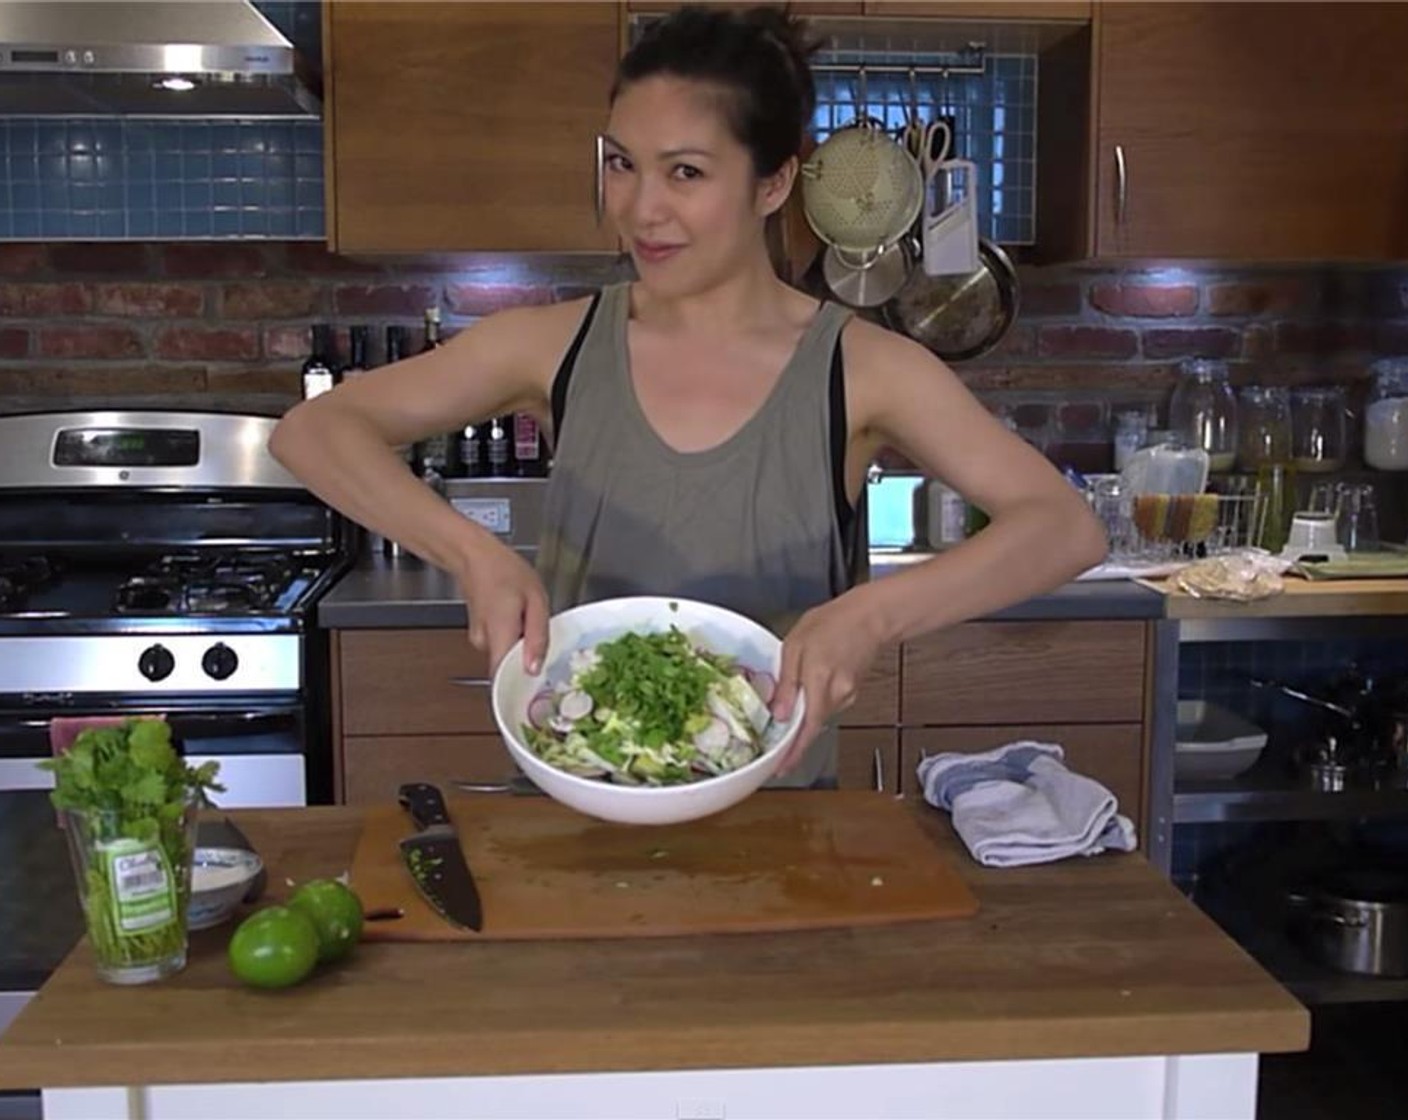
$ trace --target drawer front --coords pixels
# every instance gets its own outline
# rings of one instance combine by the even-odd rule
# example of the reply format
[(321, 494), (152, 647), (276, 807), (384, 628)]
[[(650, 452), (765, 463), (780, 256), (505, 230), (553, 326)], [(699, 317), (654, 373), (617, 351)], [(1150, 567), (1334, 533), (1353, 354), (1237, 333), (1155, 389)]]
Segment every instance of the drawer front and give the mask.
[(465, 629), (375, 630), (340, 631), (339, 635), (343, 734), (348, 736), (438, 734), (462, 732), (497, 732), (490, 704), (487, 657), (470, 647)]
[(905, 644), (901, 716), (904, 726), (961, 724), (982, 725), (1018, 723), (1143, 722), (1145, 679), (1145, 624), (1138, 621), (971, 622)]
[(350, 805), (394, 804), (400, 784), (412, 781), (424, 781), (439, 784), (447, 795), (453, 792), (454, 781), (493, 782), (505, 781), (517, 770), (500, 736), (495, 734), (444, 736), (355, 736), (344, 738), (342, 746), (342, 801)]
[(869, 790), (897, 794), (898, 733), (893, 729), (863, 728), (842, 728), (839, 733), (838, 758), (838, 788), (845, 790)]
[(883, 648), (859, 685), (855, 705), (839, 714), (840, 727), (893, 727), (898, 723), (899, 705), (900, 650), (897, 645)]
[(1140, 827), (1144, 798), (1142, 726), (1138, 724), (1105, 725), (1016, 725), (985, 727), (904, 729), (901, 733), (901, 791), (907, 796), (922, 796), (915, 771), (922, 756), (948, 752), (981, 752), (1021, 739), (1060, 744), (1064, 749), (1066, 766), (1106, 786), (1118, 799), (1120, 811)]

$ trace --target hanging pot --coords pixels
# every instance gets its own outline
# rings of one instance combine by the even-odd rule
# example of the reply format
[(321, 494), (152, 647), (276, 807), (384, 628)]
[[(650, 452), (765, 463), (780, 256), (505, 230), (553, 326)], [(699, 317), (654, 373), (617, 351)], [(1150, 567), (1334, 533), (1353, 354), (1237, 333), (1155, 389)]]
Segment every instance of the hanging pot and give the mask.
[(1018, 280), (1014, 266), (1004, 251), (987, 238), (979, 238), (979, 268), (970, 274), (927, 276), (922, 269), (912, 269), (902, 288), (884, 307), (882, 315), (890, 327), (914, 338), (944, 360), (954, 362), (969, 360), (991, 351), (1003, 339), (1015, 321), (1019, 310)]
[(906, 237), (869, 259), (859, 259), (834, 246), (828, 247), (823, 257), (823, 274), (828, 287), (841, 302), (856, 308), (878, 307), (893, 298), (904, 285), (914, 266), (915, 255), (910, 238)]

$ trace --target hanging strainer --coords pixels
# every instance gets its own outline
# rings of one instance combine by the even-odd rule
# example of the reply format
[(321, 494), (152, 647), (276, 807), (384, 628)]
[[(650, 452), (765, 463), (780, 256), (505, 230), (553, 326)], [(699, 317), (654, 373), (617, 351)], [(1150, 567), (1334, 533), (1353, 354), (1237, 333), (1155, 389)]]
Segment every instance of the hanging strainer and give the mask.
[(923, 203), (923, 176), (917, 163), (901, 145), (869, 122), (860, 122), (834, 132), (801, 167), (804, 212), (816, 235), (861, 267), (902, 238), (914, 224)]

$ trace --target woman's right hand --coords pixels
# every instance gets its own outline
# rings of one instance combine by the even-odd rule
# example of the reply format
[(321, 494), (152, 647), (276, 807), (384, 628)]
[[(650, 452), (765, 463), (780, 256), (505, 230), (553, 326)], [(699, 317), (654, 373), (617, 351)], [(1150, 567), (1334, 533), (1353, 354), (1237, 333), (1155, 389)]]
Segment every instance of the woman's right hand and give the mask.
[(495, 540), (491, 546), (479, 549), (473, 559), (460, 573), (459, 582), (469, 614), (469, 638), (474, 647), (488, 654), (490, 674), (494, 672), (520, 636), (524, 639), (524, 670), (532, 676), (539, 672), (547, 655), (549, 606), (545, 588), (534, 569), (509, 547)]

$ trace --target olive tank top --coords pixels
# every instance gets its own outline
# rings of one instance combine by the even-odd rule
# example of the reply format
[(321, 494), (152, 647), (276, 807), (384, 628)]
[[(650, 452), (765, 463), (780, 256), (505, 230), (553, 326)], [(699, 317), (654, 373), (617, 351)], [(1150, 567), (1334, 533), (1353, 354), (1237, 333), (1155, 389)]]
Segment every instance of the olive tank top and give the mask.
[[(840, 304), (822, 303), (768, 397), (740, 429), (719, 445), (699, 452), (679, 453), (661, 439), (642, 411), (631, 378), (627, 340), (631, 287), (624, 283), (604, 288), (593, 303), (553, 383), (554, 452), (537, 561), (554, 612), (598, 599), (639, 594), (674, 595), (717, 604), (751, 617), (783, 637), (800, 613), (845, 591), (854, 580), (857, 515), (846, 498), (843, 475), (846, 430), (839, 339), (851, 312)], [(782, 785), (812, 784), (835, 772), (835, 735), (825, 735)]]

